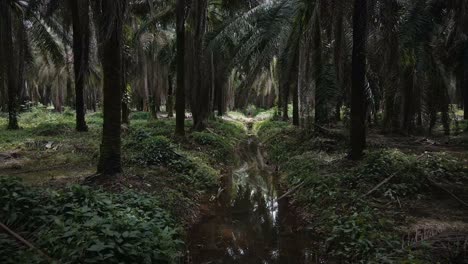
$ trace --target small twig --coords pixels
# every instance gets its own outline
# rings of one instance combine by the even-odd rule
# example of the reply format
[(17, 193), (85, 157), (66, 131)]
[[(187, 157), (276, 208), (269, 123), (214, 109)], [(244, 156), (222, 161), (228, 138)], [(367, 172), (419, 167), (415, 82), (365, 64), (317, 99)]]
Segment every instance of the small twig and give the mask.
[(434, 186), (444, 191), (453, 197), (453, 198), (466, 207), (468, 207), (468, 203), (462, 200), (454, 194), (444, 187), (440, 185), (428, 177), (426, 177), (429, 182)]
[(402, 208), (401, 202), (400, 201), (397, 195), (396, 199), (397, 197), (397, 201), (398, 203), (400, 208)]
[(278, 201), (290, 195), (300, 189), (305, 183), (306, 182), (303, 182), (299, 184), (294, 187), (287, 192), (277, 199), (277, 201)]
[(42, 256), (47, 259), (50, 263), (54, 263), (53, 259), (46, 254), (41, 250), (15, 232), (10, 229), (5, 225), (2, 223), (0, 223), (0, 228), (4, 230), (7, 234), (11, 236), (17, 240), (31, 249), (35, 250), (36, 251)]

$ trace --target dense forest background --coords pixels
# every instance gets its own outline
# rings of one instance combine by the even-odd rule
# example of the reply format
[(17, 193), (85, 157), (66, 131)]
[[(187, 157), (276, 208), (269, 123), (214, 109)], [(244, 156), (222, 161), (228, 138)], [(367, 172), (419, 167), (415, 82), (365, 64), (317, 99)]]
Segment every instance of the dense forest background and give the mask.
[[(1, 88), (0, 109), (9, 112), (9, 128), (18, 129), (17, 113), (39, 104), (62, 113), (66, 107), (76, 109), (77, 131), (86, 131), (85, 112), (100, 109), (108, 98), (108, 111), (115, 115), (122, 111), (122, 122), (127, 123), (130, 110), (149, 111), (155, 119), (162, 110), (172, 117), (176, 103), (181, 114), (185, 108), (191, 112), (195, 129), (202, 130), (208, 118), (216, 113), (221, 116), (228, 110), (243, 109), (250, 105), (267, 109), (277, 107), (277, 115), (286, 120), (291, 116), (295, 125), (312, 128), (316, 125), (330, 124), (345, 119), (359, 118), (367, 124), (380, 126), (384, 132), (398, 132), (406, 134), (431, 133), (438, 124), (442, 124), (446, 135), (453, 131), (452, 124), (468, 117), (467, 111), (460, 117), (458, 110), (467, 104), (467, 9), (465, 1), (374, 1), (358, 3), (337, 1), (189, 1), (123, 1), (109, 4), (105, 1), (4, 1), (2, 8)], [(292, 114), (287, 109), (292, 104)]]
[[(319, 255), (330, 255), (346, 263), (362, 263), (418, 259), (419, 255), (412, 255), (413, 243), (434, 236), (425, 234), (419, 237), (419, 225), (413, 242), (412, 230), (402, 239), (396, 238), (398, 223), (387, 229), (385, 221), (405, 222), (419, 197), (427, 194), (429, 203), (450, 197), (462, 208), (466, 207), (468, 104), (468, 1), (461, 0), (40, 0), (0, 0), (0, 125), (6, 127), (0, 133), (0, 174), (38, 180), (42, 169), (54, 180), (76, 172), (79, 186), (64, 190), (65, 181), (51, 182), (52, 189), (62, 192), (31, 190), (18, 180), (0, 179), (0, 200), (7, 204), (0, 215), (0, 225), (26, 233), (41, 249), (25, 244), (45, 259), (65, 259), (68, 254), (75, 261), (112, 259), (139, 262), (138, 254), (146, 251), (145, 260), (179, 264), (183, 257), (181, 229), (186, 230), (195, 223), (206, 197), (218, 187), (218, 193), (208, 201), (221, 200), (227, 174), (244, 161), (261, 172), (266, 167), (279, 174), (281, 183), (268, 183), (286, 191), (270, 199), (291, 196), (309, 230), (311, 221), (326, 222), (319, 232), (327, 246), (318, 246)], [(449, 229), (463, 230), (465, 251), (440, 258), (455, 263), (466, 263), (467, 220), (462, 209), (443, 203), (437, 205), (450, 211), (447, 218), (464, 224)], [(33, 231), (52, 222), (62, 216), (49, 235)], [(68, 247), (58, 245), (54, 240), (62, 234), (69, 234)], [(38, 206), (35, 221), (24, 223), (29, 209)], [(118, 234), (135, 231), (127, 244)], [(8, 261), (21, 263), (31, 256), (26, 254)], [(114, 236), (111, 243), (86, 243)], [(78, 211), (97, 221), (85, 223)], [(255, 143), (256, 151), (243, 146), (241, 142)], [(312, 212), (324, 209), (321, 219)], [(73, 241), (82, 232), (87, 239)], [(396, 210), (407, 209), (399, 219)], [(105, 231), (107, 223), (117, 234)], [(442, 227), (430, 234), (441, 235)], [(8, 240), (0, 235), (0, 245)], [(17, 249), (5, 247), (8, 254)], [(129, 194), (126, 187), (139, 192)], [(156, 247), (158, 253), (147, 253)], [(87, 212), (94, 207), (98, 213)], [(289, 263), (284, 259), (274, 263)]]

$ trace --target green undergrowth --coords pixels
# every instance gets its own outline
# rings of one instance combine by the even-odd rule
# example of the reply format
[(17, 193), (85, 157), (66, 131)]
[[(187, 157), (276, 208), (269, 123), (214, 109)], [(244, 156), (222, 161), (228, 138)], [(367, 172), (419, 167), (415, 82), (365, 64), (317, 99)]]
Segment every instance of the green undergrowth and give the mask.
[[(394, 149), (368, 151), (365, 159), (356, 166), (346, 160), (342, 144), (331, 139), (309, 136), (299, 129), (295, 129), (283, 122), (273, 121), (265, 121), (256, 125), (257, 133), (265, 147), (270, 161), (279, 166), (283, 183), (288, 188), (301, 187), (294, 194), (294, 201), (307, 212), (312, 229), (321, 242), (321, 254), (326, 255), (345, 263), (393, 263), (397, 262), (424, 263), (423, 254), (412, 251), (402, 246), (402, 234), (397, 229), (398, 223), (405, 220), (393, 213), (399, 210), (382, 210), (382, 205), (392, 204), (396, 207), (402, 201), (409, 199), (418, 199), (426, 195), (430, 195), (433, 188), (428, 178), (435, 182), (468, 183), (468, 171), (461, 161), (442, 153), (425, 153), (419, 156), (404, 153)], [(387, 183), (367, 196), (365, 194), (391, 175), (395, 175)]]
[[(89, 132), (76, 132), (74, 125), (74, 111), (66, 110), (63, 114), (40, 108), (33, 108), (30, 112), (22, 113), (19, 118), (21, 129), (17, 131), (6, 131), (6, 117), (0, 117), (0, 152), (15, 155), (6, 162), (14, 165), (0, 166), (0, 219), (31, 240), (53, 258), (63, 263), (173, 263), (180, 260), (182, 231), (196, 216), (196, 209), (201, 197), (209, 195), (217, 189), (221, 173), (239, 162), (234, 154), (238, 143), (246, 137), (244, 125), (239, 122), (216, 119), (209, 120), (207, 130), (200, 132), (191, 131), (192, 121), (186, 120), (186, 137), (174, 137), (175, 119), (149, 119), (149, 113), (132, 113), (129, 126), (122, 129), (122, 157), (124, 173), (103, 190), (78, 186), (64, 187), (94, 173), (99, 152), (102, 124), (102, 112), (90, 113), (86, 116)], [(22, 263), (28, 259), (30, 264), (43, 262), (35, 252), (30, 252), (4, 235), (0, 235), (0, 263)], [(24, 180), (24, 184), (8, 177), (16, 174)], [(64, 166), (60, 170), (53, 169), (56, 165)], [(40, 186), (52, 186), (50, 190)], [(18, 249), (22, 253), (14, 254)]]
[(267, 155), (269, 160), (274, 163), (280, 163), (292, 156), (299, 155), (310, 150), (327, 151), (340, 151), (343, 147), (344, 142), (324, 137), (321, 135), (311, 132), (306, 132), (293, 126), (289, 122), (270, 120), (265, 120), (254, 124), (253, 130), (258, 136), (260, 140), (266, 148)]
[[(22, 234), (27, 234), (27, 238), (52, 259), (61, 263), (176, 263), (180, 257), (183, 243), (180, 239), (181, 230), (167, 211), (161, 208), (159, 201), (153, 197), (145, 194), (129, 191), (115, 194), (80, 186), (74, 186), (61, 190), (47, 190), (26, 186), (17, 179), (0, 179), (0, 215), (1, 221)], [(0, 237), (0, 263), (50, 263), (34, 250), (25, 248), (16, 241), (3, 234)]]

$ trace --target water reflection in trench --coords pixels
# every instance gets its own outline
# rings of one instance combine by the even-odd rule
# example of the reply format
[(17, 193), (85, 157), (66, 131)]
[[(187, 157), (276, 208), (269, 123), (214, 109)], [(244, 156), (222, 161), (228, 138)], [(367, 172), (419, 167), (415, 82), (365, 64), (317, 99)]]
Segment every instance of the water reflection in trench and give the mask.
[(223, 190), (208, 214), (202, 218), (201, 223), (194, 227), (189, 236), (189, 263), (296, 263), (315, 263), (308, 248), (309, 240), (304, 232), (298, 231), (294, 212), (290, 211), (287, 199), (277, 199), (281, 195), (278, 189), (277, 176), (266, 169), (255, 138), (251, 137), (241, 148), (240, 155), (243, 165), (225, 179)]

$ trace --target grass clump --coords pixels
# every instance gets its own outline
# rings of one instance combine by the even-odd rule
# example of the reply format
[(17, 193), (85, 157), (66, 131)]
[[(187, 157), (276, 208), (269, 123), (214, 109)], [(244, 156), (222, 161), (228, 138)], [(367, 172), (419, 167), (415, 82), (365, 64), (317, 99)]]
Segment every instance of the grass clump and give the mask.
[[(76, 186), (60, 191), (53, 191), (38, 189), (26, 186), (14, 179), (0, 179), (0, 201), (2, 205), (0, 209), (2, 221), (10, 226), (30, 235), (33, 239), (34, 244), (53, 259), (63, 263), (138, 263), (176, 263), (181, 254), (182, 243), (179, 239), (179, 230), (170, 215), (159, 206), (159, 201), (148, 195), (128, 191), (118, 194), (113, 194), (85, 187)], [(12, 255), (9, 249), (1, 247), (2, 263), (15, 263), (24, 256), (28, 257), (32, 252), (19, 251)], [(43, 263), (45, 260), (32, 259), (27, 263)], [(2, 237), (0, 243), (4, 243), (8, 238)]]

